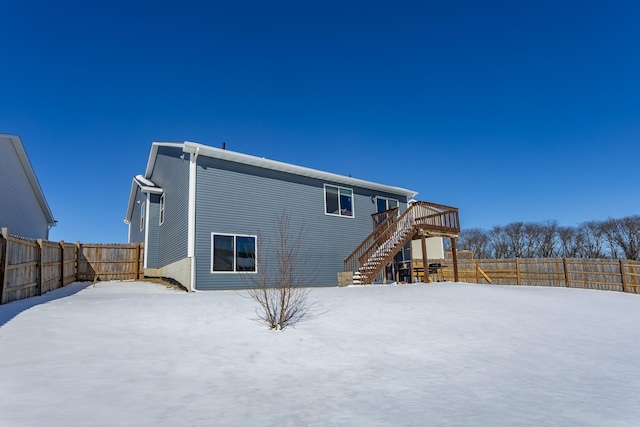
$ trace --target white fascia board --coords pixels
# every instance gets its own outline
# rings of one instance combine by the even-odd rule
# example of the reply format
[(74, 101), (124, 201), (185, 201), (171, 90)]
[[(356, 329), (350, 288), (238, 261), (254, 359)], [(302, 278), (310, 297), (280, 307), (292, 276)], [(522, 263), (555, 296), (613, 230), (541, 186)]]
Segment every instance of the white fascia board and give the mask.
[(56, 221), (47, 202), (39, 182), (21, 140), (19, 135), (0, 133), (0, 139), (6, 139), (11, 143), (17, 155), (36, 198), (47, 221), (48, 226), (51, 227), (56, 226)]
[(183, 143), (169, 142), (153, 142), (152, 145), (147, 165), (144, 176), (147, 180), (151, 178), (157, 157), (158, 147), (168, 147), (183, 148)]
[(135, 178), (134, 179), (133, 177), (130, 191), (130, 195), (128, 201), (127, 209), (125, 215), (124, 221), (127, 225), (131, 223), (131, 218), (133, 211), (133, 206), (135, 197), (135, 193), (137, 186), (138, 188)]
[(140, 175), (136, 175), (135, 179), (139, 181), (142, 185), (149, 187), (157, 187), (154, 183), (144, 177), (145, 176)]
[(198, 149), (199, 154), (214, 158), (282, 172), (321, 180), (327, 182), (331, 182), (388, 193), (406, 196), (408, 198), (412, 198), (416, 196), (417, 192), (403, 188), (385, 185), (359, 179), (313, 169), (272, 160), (207, 146), (201, 144), (185, 141), (183, 145), (183, 151), (189, 153), (195, 153)]
[(139, 189), (144, 193), (161, 194), (165, 191), (163, 189), (157, 186), (150, 181), (146, 180), (154, 186), (152, 187), (144, 185), (135, 177), (132, 180), (131, 189), (124, 221), (127, 225), (131, 223), (135, 201), (136, 188), (141, 188)]
[(131, 216), (133, 212), (133, 206), (134, 202), (136, 185), (141, 188), (142, 192), (158, 194), (162, 194), (164, 191), (150, 180), (157, 157), (158, 148), (161, 146), (166, 146), (180, 148), (184, 147), (182, 143), (168, 142), (154, 142), (153, 141), (144, 175), (137, 175), (133, 179), (131, 190), (124, 222), (128, 224), (131, 220)]
[(159, 194), (163, 194), (164, 192), (164, 190), (162, 188), (156, 187), (140, 186), (142, 192), (146, 193)]

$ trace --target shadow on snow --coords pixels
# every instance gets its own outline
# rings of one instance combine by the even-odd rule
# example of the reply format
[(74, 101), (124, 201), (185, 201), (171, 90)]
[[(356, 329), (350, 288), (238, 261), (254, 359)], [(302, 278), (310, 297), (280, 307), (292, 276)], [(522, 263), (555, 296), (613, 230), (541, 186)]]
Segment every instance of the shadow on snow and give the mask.
[(43, 295), (32, 297), (26, 299), (15, 301), (0, 305), (0, 328), (8, 322), (19, 314), (33, 307), (55, 300), (67, 297), (77, 293), (86, 288), (92, 285), (92, 282), (74, 282), (60, 288), (50, 291)]

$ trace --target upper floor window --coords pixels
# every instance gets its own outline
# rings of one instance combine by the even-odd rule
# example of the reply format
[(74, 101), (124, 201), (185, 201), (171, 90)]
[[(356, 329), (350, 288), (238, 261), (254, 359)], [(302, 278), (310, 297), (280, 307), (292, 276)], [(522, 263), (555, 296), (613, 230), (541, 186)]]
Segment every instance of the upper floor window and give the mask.
[(377, 211), (380, 212), (394, 208), (398, 207), (398, 200), (389, 198), (386, 198), (378, 196), (377, 198), (376, 196)]
[(140, 231), (143, 231), (144, 229), (145, 224), (146, 206), (146, 202), (144, 202), (141, 204), (140, 211)]
[[(399, 204), (398, 201), (399, 200), (377, 196), (376, 201), (377, 213), (388, 211), (390, 209), (397, 208)], [(390, 213), (374, 215), (374, 222), (376, 226), (381, 224), (388, 217)], [(395, 215), (400, 214), (396, 211)]]
[(354, 217), (353, 206), (353, 190), (346, 188), (330, 185), (324, 185), (325, 197), (325, 214), (332, 215), (350, 217)]
[(160, 198), (160, 204), (159, 209), (160, 207), (159, 214), (159, 224), (162, 225), (164, 221), (165, 215), (165, 194), (163, 193)]

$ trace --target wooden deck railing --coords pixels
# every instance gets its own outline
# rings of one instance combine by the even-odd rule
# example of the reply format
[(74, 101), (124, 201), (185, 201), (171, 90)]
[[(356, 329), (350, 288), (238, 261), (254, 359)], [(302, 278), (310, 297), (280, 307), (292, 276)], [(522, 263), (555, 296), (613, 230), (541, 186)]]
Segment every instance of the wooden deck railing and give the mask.
[(415, 202), (412, 206), (417, 227), (422, 225), (422, 228), (435, 234), (440, 233), (456, 235), (460, 232), (460, 228), (458, 208), (426, 202)]

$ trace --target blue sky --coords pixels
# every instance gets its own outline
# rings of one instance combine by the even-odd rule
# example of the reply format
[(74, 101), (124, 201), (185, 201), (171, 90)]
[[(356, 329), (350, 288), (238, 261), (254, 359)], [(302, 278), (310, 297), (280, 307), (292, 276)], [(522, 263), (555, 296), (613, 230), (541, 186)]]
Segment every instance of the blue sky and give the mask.
[(489, 227), (516, 221), (558, 220), (562, 225), (640, 214), (638, 162), (640, 158), (640, 1), (540, 1), (362, 2), (238, 1), (234, 2), (28, 1), (6, 0), (0, 3), (3, 29), (0, 41), (0, 132), (20, 134), (58, 224), (49, 235), (54, 240), (93, 242), (126, 242), (127, 228), (123, 221), (132, 177), (144, 171), (152, 141), (192, 141), (215, 146), (226, 140), (227, 149), (419, 191), (418, 199), (460, 207), (462, 228)]

